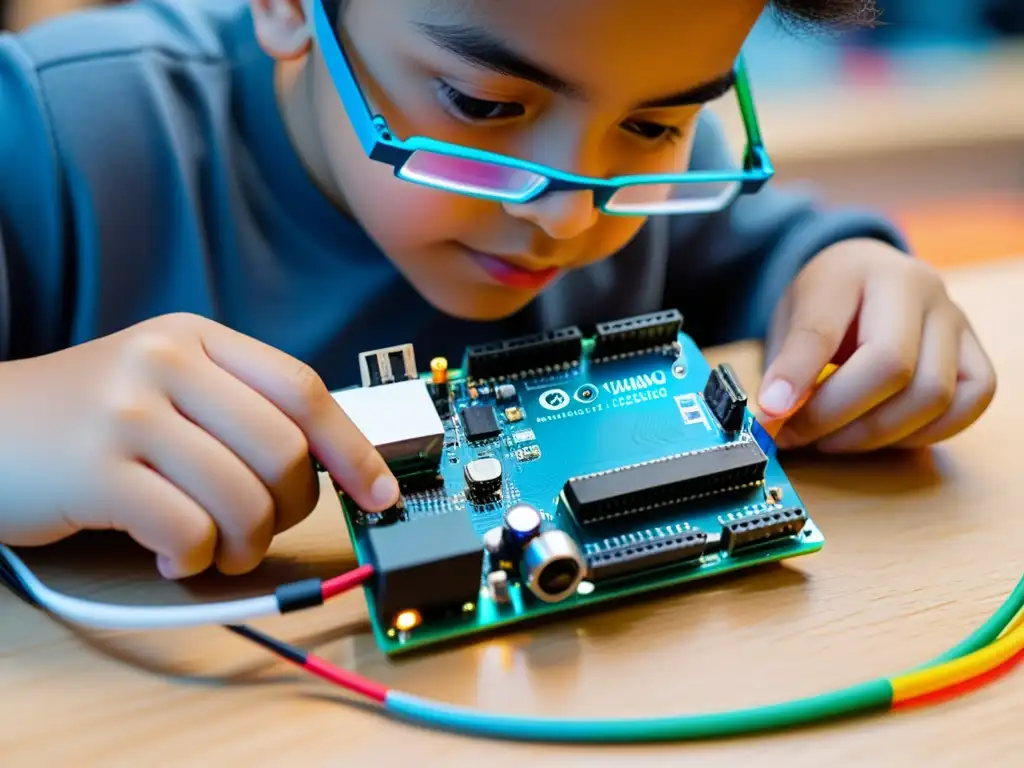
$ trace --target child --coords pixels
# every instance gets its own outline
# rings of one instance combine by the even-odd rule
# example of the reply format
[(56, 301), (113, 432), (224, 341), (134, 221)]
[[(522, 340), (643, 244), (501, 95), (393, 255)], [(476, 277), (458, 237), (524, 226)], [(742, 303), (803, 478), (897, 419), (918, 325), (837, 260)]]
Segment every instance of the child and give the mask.
[[(815, 201), (757, 184), (770, 174), (755, 131), (747, 169), (727, 168), (724, 138), (700, 105), (745, 84), (738, 54), (766, 0), (347, 0), (140, 0), (121, 7), (75, 14), (0, 41), (0, 425), (0, 542), (36, 546), (90, 527), (123, 529), (155, 554), (164, 577), (185, 578), (212, 566), (233, 575), (255, 568), (275, 535), (305, 518), (319, 495), (310, 453), (366, 508), (379, 511), (397, 500), (396, 479), (327, 392), (352, 383), (357, 352), (410, 340), (423, 356), (458, 355), (464, 345), (571, 323), (585, 324), (671, 306), (686, 313), (688, 330), (703, 345), (744, 337), (766, 338), (769, 364), (757, 406), (772, 418), (791, 417), (780, 443), (838, 451), (929, 445), (959, 432), (982, 414), (994, 392), (994, 372), (969, 325), (931, 268), (912, 258), (892, 225), (865, 212), (825, 212)], [(861, 0), (774, 0), (774, 10), (797, 22), (862, 21), (870, 4)], [(395, 138), (423, 137), (541, 164), (502, 166), (437, 150), (402, 151)], [(666, 183), (660, 174), (680, 174), (689, 168), (732, 173), (704, 183)], [(794, 409), (829, 360), (843, 365), (808, 403)], [(599, 179), (639, 174), (659, 182), (610, 190)], [(388, 135), (371, 121), (384, 117)]]

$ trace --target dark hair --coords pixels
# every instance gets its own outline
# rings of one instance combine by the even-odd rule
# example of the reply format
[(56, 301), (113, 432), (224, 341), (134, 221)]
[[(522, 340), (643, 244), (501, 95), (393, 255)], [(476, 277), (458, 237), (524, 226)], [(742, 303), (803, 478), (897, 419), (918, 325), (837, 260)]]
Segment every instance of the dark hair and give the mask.
[[(798, 27), (825, 27), (832, 28), (872, 26), (878, 18), (878, 8), (875, 0), (770, 0), (769, 5), (785, 24)], [(343, 10), (346, 0), (325, 0), (326, 11), (335, 18)]]
[(770, 5), (776, 14), (785, 24), (800, 27), (824, 27), (828, 28), (861, 27), (869, 27), (875, 24), (879, 15), (879, 9), (875, 0), (771, 0)]

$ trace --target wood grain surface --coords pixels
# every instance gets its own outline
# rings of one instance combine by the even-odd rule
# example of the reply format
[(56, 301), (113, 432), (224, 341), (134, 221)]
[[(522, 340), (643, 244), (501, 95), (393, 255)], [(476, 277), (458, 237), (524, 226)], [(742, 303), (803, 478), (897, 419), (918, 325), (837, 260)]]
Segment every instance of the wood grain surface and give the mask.
[[(1024, 566), (1024, 521), (1016, 479), (1024, 464), (1019, 447), (1024, 418), (1015, 395), (1024, 386), (1024, 334), (1020, 332), (1024, 258), (950, 272), (950, 289), (973, 320), (1000, 373), (1000, 388), (992, 408), (972, 429), (931, 452), (834, 460), (790, 457), (786, 463), (808, 507), (829, 540), (820, 555), (410, 661), (389, 663), (379, 655), (370, 636), (361, 595), (351, 595), (319, 610), (258, 624), (335, 662), (409, 692), (491, 710), (558, 716), (631, 716), (703, 711), (773, 702), (902, 671), (941, 653), (983, 621), (1014, 586)], [(966, 698), (934, 709), (854, 721), (811, 730), (724, 742), (652, 746), (584, 747), (492, 742), (429, 732), (389, 720), (217, 628), (155, 632), (92, 632), (66, 626), (4, 594), (0, 596), (0, 765), (14, 766), (513, 765), (765, 765), (1015, 765), (1007, 751), (1019, 745), (1024, 671)], [(267, 563), (248, 578), (202, 577), (184, 586), (159, 582), (148, 556), (118, 537), (86, 536), (25, 555), (48, 584), (72, 594), (122, 603), (168, 603), (240, 597), (265, 592), (277, 583), (311, 574), (330, 575), (354, 564), (336, 501), (329, 493), (311, 519), (278, 540)], [(740, 345), (708, 353), (734, 363), (751, 390), (757, 385), (757, 348)]]

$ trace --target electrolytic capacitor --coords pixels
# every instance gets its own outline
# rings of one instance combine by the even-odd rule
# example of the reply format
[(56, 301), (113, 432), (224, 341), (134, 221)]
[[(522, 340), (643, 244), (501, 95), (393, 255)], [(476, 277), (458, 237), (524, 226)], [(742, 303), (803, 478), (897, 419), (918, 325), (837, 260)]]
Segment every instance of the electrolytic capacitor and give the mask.
[(438, 357), (431, 360), (432, 383), (434, 388), (435, 396), (438, 400), (446, 400), (448, 397), (448, 361), (442, 357)]
[(542, 518), (540, 511), (532, 505), (525, 503), (517, 503), (507, 510), (504, 517), (504, 534), (507, 545), (517, 549), (523, 547), (540, 533)]

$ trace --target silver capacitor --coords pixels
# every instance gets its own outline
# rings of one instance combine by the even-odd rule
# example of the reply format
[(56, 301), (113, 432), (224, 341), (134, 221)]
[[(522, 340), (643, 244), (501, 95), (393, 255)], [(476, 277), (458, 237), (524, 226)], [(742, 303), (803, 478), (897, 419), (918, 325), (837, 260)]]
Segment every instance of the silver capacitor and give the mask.
[(522, 581), (534, 596), (545, 602), (552, 603), (561, 601), (572, 595), (587, 574), (586, 560), (574, 539), (562, 530), (553, 529), (543, 532), (528, 542), (523, 551), (520, 562), (520, 573)]
[(506, 509), (503, 528), (505, 543), (508, 548), (514, 550), (519, 550), (530, 541), (540, 534), (541, 527), (543, 520), (541, 513), (536, 507), (526, 503), (518, 503)]

